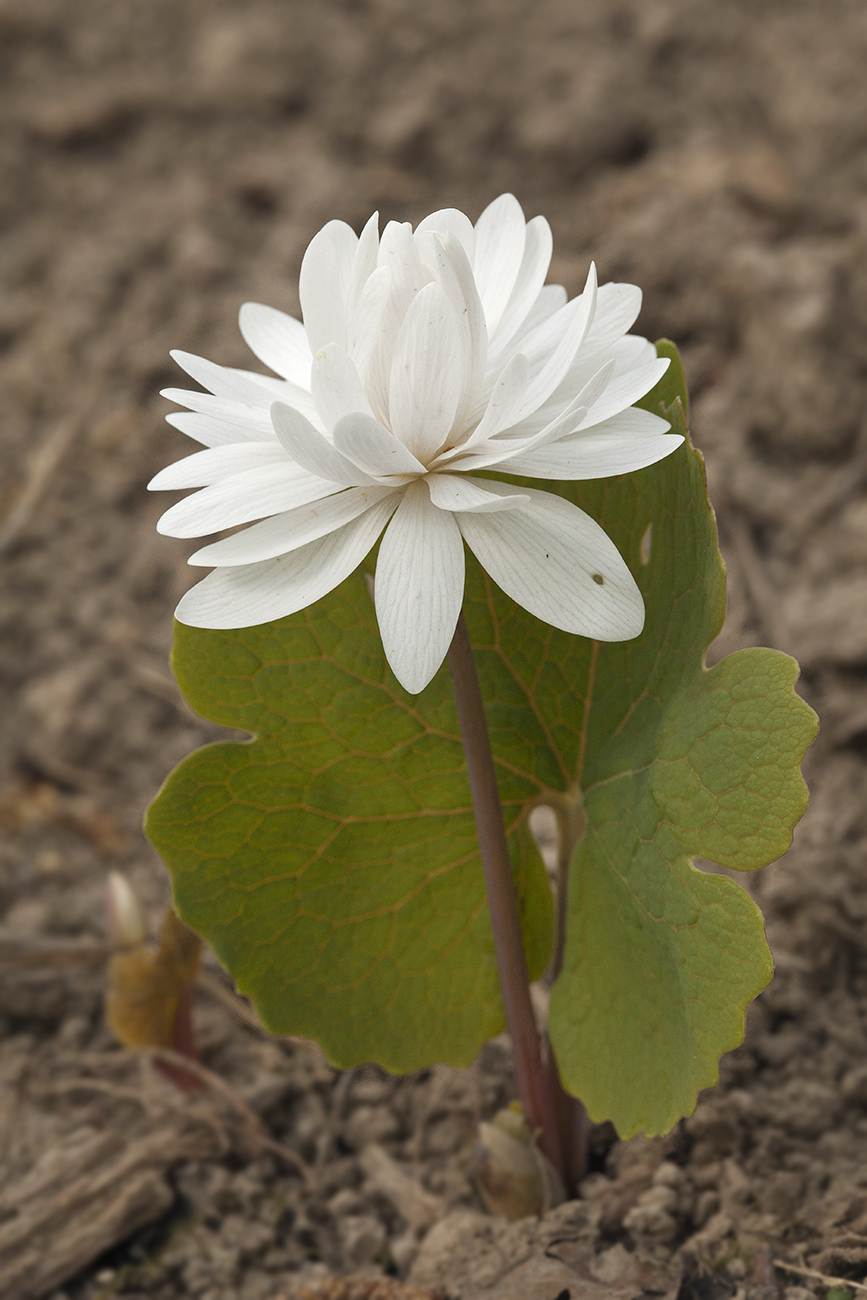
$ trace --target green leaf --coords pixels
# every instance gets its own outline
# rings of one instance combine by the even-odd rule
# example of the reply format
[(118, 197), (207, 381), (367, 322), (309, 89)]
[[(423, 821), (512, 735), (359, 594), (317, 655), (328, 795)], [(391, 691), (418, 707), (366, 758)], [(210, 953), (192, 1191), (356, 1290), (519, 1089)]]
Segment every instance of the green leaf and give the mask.
[[(746, 892), (729, 877), (696, 871), (689, 859), (698, 855), (739, 871), (762, 867), (785, 852), (808, 799), (798, 766), (816, 730), (815, 714), (793, 692), (798, 665), (777, 651), (753, 649), (735, 653), (707, 671), (704, 652), (721, 627), (724, 613), (724, 574), (699, 453), (687, 445), (655, 468), (614, 484), (613, 492), (598, 484), (591, 506), (631, 564), (647, 602), (647, 627), (641, 639), (623, 646), (601, 645), (589, 663), (576, 667), (573, 683), (585, 703), (572, 801), (583, 804), (587, 830), (572, 856), (564, 969), (552, 993), (550, 1030), (564, 1084), (584, 1101), (593, 1119), (612, 1118), (621, 1135), (664, 1132), (694, 1108), (697, 1091), (717, 1081), (719, 1056), (742, 1041), (744, 1008), (773, 975), (760, 913)], [(642, 405), (662, 413), (686, 436), (684, 378), (678, 361)], [(643, 564), (641, 540), (652, 523), (649, 560)], [(670, 343), (658, 351), (677, 357)]]
[[(687, 444), (658, 465), (619, 479), (554, 487), (601, 521), (632, 568), (646, 599), (647, 623), (641, 638), (619, 646), (596, 643), (553, 630), (510, 602), (468, 556), (466, 614), (480, 672), (533, 972), (542, 970), (550, 947), (550, 890), (525, 822), (533, 804), (550, 803), (564, 830), (562, 857), (572, 857), (568, 938), (563, 971), (552, 995), (551, 1032), (563, 1079), (597, 1119), (612, 1118), (621, 1133), (665, 1131), (694, 1105), (697, 1090), (715, 1081), (718, 1056), (742, 1037), (744, 1007), (769, 979), (771, 968), (758, 910), (735, 881), (692, 868), (693, 854), (746, 870), (783, 854), (807, 799), (797, 765), (816, 728), (812, 712), (792, 692), (797, 666), (777, 652), (751, 649), (706, 671), (703, 654), (723, 623), (724, 577), (699, 454)], [(182, 763), (152, 807), (147, 830), (172, 870), (179, 913), (204, 934), (272, 1029), (318, 1037), (332, 1061), (344, 1065), (372, 1059), (399, 1071), (441, 1060), (463, 1064), (502, 1023), (489, 924), (447, 670), (443, 668), (421, 697), (406, 696), (385, 666), (366, 583), (359, 574), (306, 612), (264, 627), (222, 633), (176, 627), (175, 669), (190, 704), (212, 720), (254, 732), (254, 743), (212, 746)], [(675, 361), (643, 406), (660, 411), (682, 432), (686, 397), (677, 352), (666, 342), (658, 350)]]
[[(440, 1060), (464, 1065), (503, 1024), (490, 924), (449, 678), (442, 672), (421, 702), (403, 691), (386, 668), (366, 580), (360, 572), (305, 613), (268, 625), (230, 632), (202, 631), (175, 624), (174, 669), (190, 705), (213, 721), (255, 733), (254, 742), (211, 745), (188, 758), (169, 779), (149, 812), (146, 831), (172, 870), (177, 909), (209, 942), (271, 1030), (316, 1037), (333, 1063), (346, 1066), (374, 1059), (393, 1071), (407, 1071)], [(546, 873), (522, 817), (530, 785), (524, 780), (510, 810), (512, 854), (533, 976), (541, 974), (550, 953), (552, 904)]]

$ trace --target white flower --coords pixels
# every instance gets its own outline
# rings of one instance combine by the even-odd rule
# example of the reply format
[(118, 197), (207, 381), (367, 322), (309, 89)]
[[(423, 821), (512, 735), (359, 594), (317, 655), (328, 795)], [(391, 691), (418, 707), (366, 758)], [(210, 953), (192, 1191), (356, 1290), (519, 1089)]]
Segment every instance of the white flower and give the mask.
[(544, 285), (552, 250), (551, 228), (542, 216), (527, 222), (515, 197), (503, 194), (473, 224), (457, 210), (435, 212), (416, 227), (391, 221), (380, 238), (375, 215), (358, 238), (346, 223), (331, 221), (312, 241), (303, 260), (299, 285), (304, 324), (270, 307), (248, 303), (240, 310), (240, 330), (256, 356), (283, 378), (226, 368), (182, 352), (172, 356), (208, 393), (169, 389), (164, 395), (191, 409), (167, 419), (207, 448), (161, 471), (149, 485), (153, 489), (201, 488), (165, 512), (157, 528), (174, 537), (201, 536), (246, 523), (253, 526), (199, 549), (189, 563), (217, 567), (181, 600), (176, 618), (193, 627), (234, 628), (280, 619), (323, 597), (357, 567), (384, 531), (375, 573), (375, 607), (386, 656), (398, 680), (411, 692), (423, 690), (445, 658), (462, 605), (465, 541), (495, 583), (528, 611), (557, 628), (607, 641), (630, 640), (642, 630), (645, 609), (637, 586), (612, 541), (588, 515), (556, 494), (476, 477), (483, 470), (554, 480), (592, 479), (631, 472), (664, 458), (682, 442), (665, 421), (631, 405), (651, 389), (668, 366), (645, 339), (627, 334), (640, 309), (641, 291), (628, 284), (597, 285), (592, 265), (583, 294), (569, 302), (562, 286)]

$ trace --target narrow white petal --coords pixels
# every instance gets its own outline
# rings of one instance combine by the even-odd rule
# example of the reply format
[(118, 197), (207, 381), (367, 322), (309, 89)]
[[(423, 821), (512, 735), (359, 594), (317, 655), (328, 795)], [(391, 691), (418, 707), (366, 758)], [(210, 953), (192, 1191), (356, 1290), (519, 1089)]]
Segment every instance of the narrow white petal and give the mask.
[(363, 297), (370, 300), (360, 303), (359, 312), (376, 317), (370, 321), (371, 338), (369, 349), (357, 357), (357, 362), (375, 417), (386, 425), (394, 427), (389, 412), (389, 391), (395, 346), (406, 315), (416, 294), (433, 279), (433, 271), (422, 264), (410, 223), (389, 222), (383, 232), (378, 251), (378, 269), (368, 282)]
[(669, 365), (668, 358), (660, 358), (620, 375), (615, 375), (597, 402), (589, 409), (583, 424), (584, 429), (598, 424), (632, 405), (652, 389), (665, 373)]
[(433, 265), (430, 255), (432, 251), (431, 235), (452, 236), (461, 244), (471, 267), (475, 256), (476, 238), (475, 231), (471, 221), (465, 214), (454, 208), (438, 210), (425, 218), (416, 226), (415, 237), (422, 253), (423, 260)]
[(206, 359), (178, 350), (171, 350), (170, 355), (183, 370), (217, 397), (230, 399), (252, 407), (268, 407), (273, 399), (266, 376), (258, 376), (218, 365)]
[(219, 446), (195, 453), (166, 467), (151, 479), (147, 486), (149, 490), (171, 490), (208, 486), (230, 476), (235, 476), (248, 470), (267, 465), (286, 466), (286, 451), (275, 441), (266, 443), (240, 442)]
[(171, 507), (158, 521), (157, 531), (165, 535), (184, 538), (208, 535), (239, 524), (249, 523), (317, 499), (334, 491), (333, 483), (307, 473), (289, 462), (283, 465), (269, 464), (238, 473), (232, 478), (204, 488)]
[(576, 356), (593, 321), (596, 302), (596, 265), (591, 264), (584, 291), (576, 301), (581, 306), (574, 313), (567, 329), (551, 356), (538, 373), (531, 379), (525, 398), (525, 415), (541, 406), (557, 388), (566, 375)]
[[(171, 355), (182, 368), (221, 401), (230, 401), (240, 406), (247, 406), (251, 411), (267, 409), (274, 400), (281, 400), (296, 407), (313, 419), (318, 419), (312, 397), (308, 391), (288, 381), (254, 373), (216, 365), (208, 360), (173, 350)], [(179, 390), (166, 390), (173, 393)]]
[(587, 311), (588, 301), (583, 293), (563, 304), (551, 312), (531, 330), (522, 329), (512, 345), (519, 348), (527, 355), (534, 373), (538, 373), (551, 358), (571, 327), (576, 317), (585, 315)]
[(369, 415), (361, 413), (355, 413), (343, 417), (334, 428), (334, 444), (337, 450), (360, 469), (377, 478), (385, 476), (424, 473), (425, 468), (402, 442)]
[[(604, 391), (611, 378), (614, 368), (614, 361), (609, 361), (591, 376), (576, 397), (569, 401), (564, 398), (565, 405), (555, 412), (554, 418), (534, 434), (527, 435), (522, 426), (506, 431), (512, 435), (480, 450), (480, 455), (490, 453), (484, 461), (471, 458), (472, 464), (480, 466), (511, 461), (516, 454), (522, 456), (539, 448), (558, 441), (577, 430), (585, 419), (591, 403), (595, 402)], [(493, 460), (492, 455), (498, 446), (503, 451), (499, 462)]]
[(341, 417), (351, 412), (364, 412), (371, 415), (370, 406), (357, 370), (347, 351), (337, 344), (328, 344), (318, 352), (312, 363), (311, 378), (312, 393), (317, 409), (326, 428), (331, 431)]
[(457, 315), (442, 287), (435, 282), (424, 287), (415, 297), (406, 315), (395, 345), (389, 388), (389, 406), (392, 428), (401, 441), (425, 464), (439, 450), (452, 427), (462, 384), (462, 359), (460, 326)]
[(229, 537), (203, 547), (189, 558), (189, 565), (218, 566), (235, 566), (261, 562), (292, 551), (349, 523), (394, 493), (396, 489), (382, 488), (349, 488), (265, 520)]
[(348, 324), (347, 347), (351, 345), (353, 318), (366, 282), (376, 269), (377, 265), (379, 241), (378, 224), (378, 213), (374, 213), (367, 221), (359, 238), (353, 258), (347, 290), (347, 320)]
[(220, 629), (251, 626), (285, 617), (314, 603), (336, 587), (357, 568), (376, 541), (393, 509), (393, 501), (389, 500), (374, 507), (348, 525), (287, 555), (257, 564), (217, 569), (183, 597), (175, 612), (176, 619), (189, 626)]
[(210, 415), (187, 411), (171, 413), (165, 417), (167, 422), (188, 436), (207, 447), (214, 447), (239, 443), (248, 443), (267, 439), (276, 442), (270, 422), (267, 430), (253, 430), (249, 426), (218, 419)]
[(553, 238), (550, 226), (544, 217), (538, 216), (527, 223), (525, 250), (515, 284), (494, 336), (491, 341), (491, 358), (499, 357), (518, 331), (522, 327), (538, 298), (548, 272), (553, 248)]
[(248, 430), (248, 434), (244, 435), (239, 433), (239, 437), (252, 434), (266, 436), (273, 435), (269, 411), (265, 408), (248, 406), (240, 402), (217, 397), (210, 393), (203, 393), (191, 390), (166, 389), (161, 391), (161, 395), (194, 411)]
[(422, 262), (418, 246), (413, 236), (411, 224), (391, 221), (386, 225), (381, 238), (378, 253), (378, 265), (387, 267), (391, 272), (395, 292), (408, 306), (415, 294), (432, 279), (432, 273)]
[(399, 682), (409, 692), (418, 693), (428, 684), (446, 656), (460, 612), (464, 585), (464, 553), (460, 532), (452, 514), (434, 508), (422, 481), (408, 487), (382, 541), (377, 561), (374, 591), (376, 611), (386, 657)]
[(511, 468), (514, 460), (541, 445), (557, 441), (559, 436), (577, 426), (586, 414), (586, 408), (570, 408), (568, 416), (548, 426), (539, 433), (529, 438), (523, 437), (516, 438), (494, 439), (477, 448), (471, 449), (466, 455), (455, 459), (452, 466), (463, 472), (486, 469), (502, 469), (509, 473), (516, 472)]
[(607, 433), (653, 436), (665, 434), (671, 427), (669, 422), (661, 417), (639, 407), (631, 406), (587, 430), (580, 430), (566, 438), (564, 442)]
[(559, 496), (530, 489), (531, 504), (506, 514), (464, 514), (457, 517), (462, 534), (487, 573), (507, 595), (541, 620), (563, 630), (605, 641), (630, 640), (641, 632), (644, 621), (643, 600), (634, 579), (609, 537), (588, 515)]
[(454, 423), (458, 427), (463, 427), (471, 413), (483, 385), (487, 356), (487, 332), (483, 308), (479, 298), (471, 267), (464, 248), (453, 235), (445, 236), (432, 236), (432, 256), (442, 287), (457, 313), (461, 338), (461, 387), (457, 403)]
[(345, 222), (335, 220), (326, 224), (312, 240), (305, 253), (300, 271), (299, 292), (304, 323), (311, 350), (314, 354), (330, 341), (346, 347), (346, 329), (347, 297), (358, 238)]
[[(611, 387), (610, 392), (615, 394), (615, 400), (618, 405), (627, 389), (623, 382), (625, 376), (641, 370), (645, 366), (656, 366), (656, 370), (647, 374), (658, 373), (659, 359), (654, 346), (638, 336), (626, 335), (602, 352), (588, 353), (583, 346), (558, 388), (541, 407), (517, 426), (513, 433), (530, 433), (558, 415), (565, 403), (575, 400), (577, 395), (597, 373), (602, 363), (610, 363), (614, 365), (613, 381), (618, 387)], [(596, 423), (598, 418), (593, 411), (590, 422)]]
[(675, 451), (684, 439), (679, 435), (616, 434), (608, 432), (594, 436), (595, 430), (590, 435), (551, 444), (516, 456), (508, 463), (508, 472), (538, 478), (565, 480), (595, 479), (630, 473), (656, 463)]
[(271, 417), (277, 437), (294, 462), (313, 475), (330, 481), (341, 486), (358, 486), (371, 484), (373, 480), (348, 460), (302, 415), (292, 408), (276, 402), (271, 409)]
[(391, 348), (399, 330), (403, 315), (394, 301), (392, 273), (387, 267), (378, 267), (370, 276), (363, 287), (350, 326), (348, 349), (364, 385), (374, 414), (380, 420), (388, 421), (388, 388), (391, 358)]
[[(514, 509), (529, 502), (530, 497), (516, 489), (507, 489), (502, 492), (490, 492), (488, 481), (480, 481), (464, 475), (453, 475), (436, 473), (428, 476), (426, 480), (432, 502), (439, 510), (484, 513)], [(498, 488), (506, 486), (497, 484)]]
[(509, 461), (508, 472), (512, 472), (511, 463), (514, 458), (559, 440), (577, 430), (586, 416), (589, 402), (595, 400), (604, 389), (613, 371), (613, 362), (608, 362), (592, 377), (576, 398), (557, 411), (553, 419), (540, 430), (534, 433), (526, 431), (526, 422), (505, 431), (512, 436), (492, 439), (477, 447), (473, 446), (475, 435), (458, 452), (454, 465), (463, 471), (504, 465)]
[(634, 369), (657, 360), (658, 356), (654, 344), (645, 338), (635, 335), (625, 335), (607, 350), (607, 355), (616, 360), (616, 374), (624, 373), (628, 369)]
[(631, 327), (639, 314), (642, 302), (642, 291), (636, 286), (624, 283), (609, 283), (599, 287), (594, 320), (585, 340), (584, 349), (588, 355), (604, 351), (614, 345)]
[(476, 243), (474, 272), (480, 298), (484, 307), (489, 337), (496, 330), (515, 285), (522, 262), (526, 239), (526, 225), (523, 212), (516, 198), (510, 194), (504, 194), (495, 200), (484, 210), (475, 226)]
[(249, 302), (242, 305), (239, 312), (239, 326), (246, 343), (258, 358), (283, 378), (309, 390), (312, 355), (306, 332), (302, 323), (285, 313), (266, 305)]
[(445, 452), (437, 460), (437, 464), (459, 460), (463, 461), (470, 449), (479, 448), (501, 430), (510, 426), (523, 407), (529, 376), (529, 368), (526, 357), (519, 353), (513, 356), (496, 381), (485, 412), (475, 429), (465, 441), (456, 447)]
[(527, 316), (512, 340), (512, 346), (523, 346), (523, 341), (567, 304), (568, 296), (563, 285), (543, 285), (536, 299)]
[(527, 437), (496, 439), (477, 449), (472, 450), (456, 467), (463, 471), (486, 469), (503, 469), (509, 473), (518, 473), (512, 468), (515, 460), (551, 443), (555, 443), (578, 427), (586, 415), (586, 408), (570, 405), (565, 415), (555, 420), (533, 436)]
[[(191, 374), (190, 364), (194, 362), (199, 373), (194, 375), (200, 383), (207, 383), (211, 390), (220, 395), (221, 388), (228, 399), (238, 394), (238, 400), (246, 401), (240, 394), (246, 392), (250, 397), (249, 404), (254, 405), (261, 402), (261, 390), (265, 390), (274, 397), (286, 401), (294, 401), (296, 397), (308, 404), (312, 399), (308, 388), (304, 388), (288, 380), (243, 369), (217, 366), (203, 358), (194, 357), (190, 354), (175, 353), (171, 355), (177, 360), (180, 355), (187, 357), (183, 367)], [(211, 382), (201, 377), (202, 373), (210, 377)]]

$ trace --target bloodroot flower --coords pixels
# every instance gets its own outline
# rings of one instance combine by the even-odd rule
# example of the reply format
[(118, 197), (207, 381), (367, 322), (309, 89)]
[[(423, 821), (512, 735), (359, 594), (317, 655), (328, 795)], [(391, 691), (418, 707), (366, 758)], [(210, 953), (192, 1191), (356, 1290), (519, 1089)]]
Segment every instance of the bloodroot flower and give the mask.
[(191, 409), (167, 419), (207, 448), (161, 471), (148, 486), (155, 489), (200, 488), (162, 515), (158, 530), (174, 537), (202, 536), (243, 524), (253, 525), (197, 550), (189, 563), (216, 568), (179, 602), (177, 619), (205, 629), (244, 627), (285, 617), (326, 595), (358, 566), (383, 532), (375, 572), (375, 608), (386, 656), (398, 680), (409, 692), (421, 692), (445, 658), (462, 605), (466, 543), (495, 583), (523, 608), (559, 629), (607, 641), (631, 640), (642, 630), (645, 609), (637, 586), (612, 541), (589, 516), (557, 494), (478, 476), (485, 471), (558, 481), (609, 477), (654, 464), (681, 444), (663, 419), (631, 405), (652, 388), (668, 365), (645, 339), (627, 334), (640, 309), (640, 289), (623, 283), (598, 286), (592, 265), (582, 294), (569, 302), (562, 286), (544, 285), (552, 250), (551, 228), (542, 216), (527, 222), (515, 197), (503, 194), (484, 211), (475, 226), (458, 210), (437, 211), (415, 227), (391, 221), (380, 236), (375, 215), (357, 237), (347, 224), (332, 220), (314, 237), (301, 264), (300, 295), (304, 324), (266, 305), (244, 304), (239, 326), (251, 350), (281, 378), (228, 368), (178, 351), (173, 357), (208, 393), (169, 389), (164, 395)]

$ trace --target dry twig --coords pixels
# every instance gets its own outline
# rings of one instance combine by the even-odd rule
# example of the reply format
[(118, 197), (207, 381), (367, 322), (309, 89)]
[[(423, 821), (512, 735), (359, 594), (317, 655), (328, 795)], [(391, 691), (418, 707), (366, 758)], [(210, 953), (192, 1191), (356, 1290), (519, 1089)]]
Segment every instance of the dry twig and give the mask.
[(227, 1103), (243, 1122), (247, 1134), (258, 1149), (272, 1153), (295, 1169), (305, 1181), (312, 1182), (313, 1172), (301, 1156), (290, 1148), (270, 1137), (259, 1117), (245, 1101), (218, 1075), (190, 1057), (166, 1048), (147, 1049), (147, 1054), (151, 1059), (164, 1062), (192, 1074)]
[(779, 1260), (774, 1260), (773, 1263), (775, 1268), (797, 1275), (811, 1278), (820, 1281), (826, 1285), (834, 1287), (844, 1287), (867, 1292), (867, 1284), (856, 1282), (852, 1280), (826, 1275), (814, 1269), (804, 1266), (795, 1265)]

